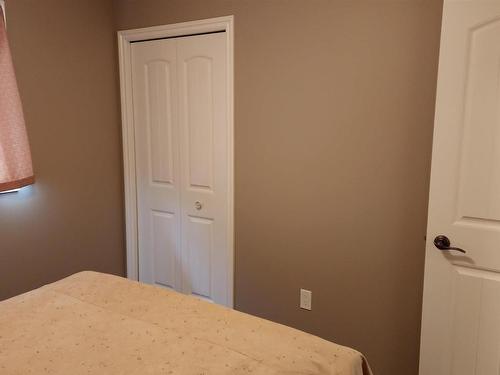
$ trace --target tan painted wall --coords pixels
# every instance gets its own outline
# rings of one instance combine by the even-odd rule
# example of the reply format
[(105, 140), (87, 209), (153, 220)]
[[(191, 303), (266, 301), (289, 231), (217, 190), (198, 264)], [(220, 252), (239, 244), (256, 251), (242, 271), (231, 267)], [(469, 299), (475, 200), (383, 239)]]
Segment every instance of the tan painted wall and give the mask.
[[(236, 255), (235, 296), (237, 309), (278, 321), (364, 351), (378, 375), (415, 375), (417, 366), (428, 182), (441, 7), (441, 0), (114, 0), (118, 29), (155, 25), (230, 14), (236, 15)], [(85, 268), (120, 274), (124, 272), (122, 184), (119, 113), (113, 10), (108, 0), (7, 0), (8, 26), (27, 122), (38, 183), (20, 195), (0, 196), (0, 300)], [(313, 290), (313, 310), (308, 312), (297, 309), (299, 287)]]
[(118, 274), (124, 274), (124, 229), (120, 130), (116, 59), (116, 42), (111, 1), (95, 0), (76, 1), (58, 0), (7, 0), (7, 26), (30, 138), (37, 181), (34, 186), (18, 194), (0, 196), (0, 300), (84, 269), (92, 269)]
[[(441, 1), (425, 0), (415, 1), (253, 0), (115, 0), (117, 25), (120, 30), (231, 14), (235, 15), (236, 203), (236, 248), (235, 301), (238, 309), (296, 327), (365, 352), (378, 375), (416, 375), (417, 369), (428, 186), (441, 9)], [(300, 286), (313, 290), (313, 310), (308, 312), (297, 309)]]

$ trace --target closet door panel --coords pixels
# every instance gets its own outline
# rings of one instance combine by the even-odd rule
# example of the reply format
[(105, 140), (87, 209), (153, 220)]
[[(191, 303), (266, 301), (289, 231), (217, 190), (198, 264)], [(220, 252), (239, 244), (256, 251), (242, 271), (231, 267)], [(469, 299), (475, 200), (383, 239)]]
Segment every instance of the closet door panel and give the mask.
[(181, 167), (182, 242), (183, 288), (184, 293), (200, 295), (217, 303), (225, 304), (228, 299), (228, 248), (227, 241), (228, 207), (227, 202), (229, 157), (228, 136), (227, 101), (228, 90), (227, 85), (226, 37), (225, 32), (177, 39), (178, 90), (179, 96), (179, 122), (181, 142)]
[(131, 51), (134, 121), (135, 129), (138, 218), (139, 280), (180, 290), (180, 275), (177, 271), (180, 267), (180, 201), (179, 138), (177, 108), (177, 73), (176, 44), (175, 40), (160, 40), (147, 42), (133, 43)]

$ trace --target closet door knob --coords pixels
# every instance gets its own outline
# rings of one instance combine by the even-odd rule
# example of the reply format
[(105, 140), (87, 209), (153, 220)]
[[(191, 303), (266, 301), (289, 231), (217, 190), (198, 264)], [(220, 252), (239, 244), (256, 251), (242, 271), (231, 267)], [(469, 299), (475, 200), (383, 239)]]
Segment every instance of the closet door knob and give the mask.
[(203, 207), (201, 202), (197, 201), (196, 201), (194, 205), (197, 210), (201, 210), (202, 208)]

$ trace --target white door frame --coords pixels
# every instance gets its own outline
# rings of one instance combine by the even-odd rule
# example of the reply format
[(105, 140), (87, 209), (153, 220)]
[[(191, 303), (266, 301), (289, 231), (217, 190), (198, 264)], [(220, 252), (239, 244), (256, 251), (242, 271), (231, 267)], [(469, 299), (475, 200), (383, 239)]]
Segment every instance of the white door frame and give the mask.
[(118, 31), (118, 40), (121, 96), (122, 132), (123, 146), (125, 200), (126, 242), (127, 278), (138, 280), (138, 239), (137, 196), (135, 146), (133, 112), (132, 91), (131, 42), (144, 40), (188, 35), (221, 31), (225, 31), (226, 35), (227, 57), (227, 82), (228, 104), (227, 108), (228, 138), (228, 226), (228, 281), (228, 306), (233, 307), (234, 251), (234, 101), (233, 74), (234, 48), (233, 44), (234, 16), (229, 16), (137, 29)]

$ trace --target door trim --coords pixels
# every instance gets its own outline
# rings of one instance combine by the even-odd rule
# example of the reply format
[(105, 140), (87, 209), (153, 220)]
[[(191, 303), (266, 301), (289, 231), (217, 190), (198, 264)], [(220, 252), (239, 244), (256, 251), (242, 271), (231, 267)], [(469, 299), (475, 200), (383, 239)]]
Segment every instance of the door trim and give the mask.
[(228, 236), (227, 240), (228, 248), (228, 284), (228, 307), (233, 307), (234, 253), (234, 38), (233, 34), (234, 26), (234, 16), (221, 17), (145, 28), (118, 31), (118, 44), (121, 98), (121, 109), (123, 152), (125, 203), (127, 278), (137, 280), (139, 276), (138, 267), (138, 225), (135, 144), (133, 114), (131, 56), (131, 43), (148, 39), (165, 38), (220, 31), (225, 31), (226, 35), (227, 67), (227, 82), (228, 104), (227, 108), (228, 130), (228, 210)]

